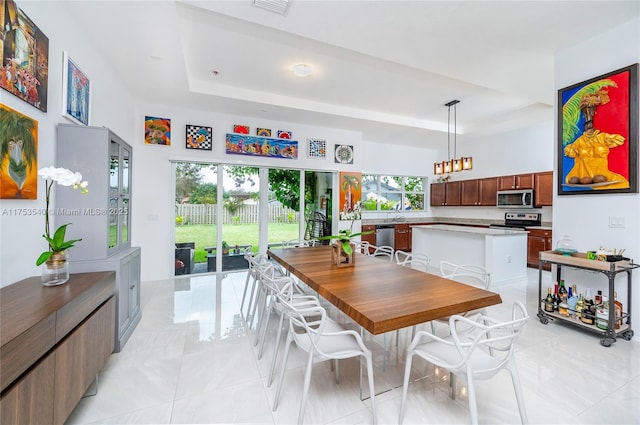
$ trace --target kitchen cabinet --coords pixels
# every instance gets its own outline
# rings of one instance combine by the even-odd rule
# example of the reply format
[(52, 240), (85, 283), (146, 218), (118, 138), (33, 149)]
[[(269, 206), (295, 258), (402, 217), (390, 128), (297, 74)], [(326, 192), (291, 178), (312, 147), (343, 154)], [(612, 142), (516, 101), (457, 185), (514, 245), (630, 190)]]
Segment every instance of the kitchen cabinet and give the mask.
[(57, 125), (56, 161), (58, 166), (82, 173), (83, 179), (89, 182), (89, 192), (85, 194), (72, 190), (56, 190), (56, 209), (71, 217), (56, 217), (56, 225), (71, 223), (67, 230), (67, 239), (83, 239), (69, 251), (70, 257), (69, 264), (71, 273), (116, 270), (116, 296), (117, 302), (115, 351), (119, 352), (141, 318), (140, 301), (140, 267), (141, 259), (140, 248), (131, 247), (131, 191), (133, 150), (131, 146), (107, 128), (61, 124)]
[(362, 232), (372, 232), (369, 234), (363, 234), (360, 238), (362, 242), (367, 242), (371, 245), (376, 245), (376, 226), (374, 225), (362, 225)]
[[(538, 268), (539, 266), (539, 253), (542, 252), (552, 250), (552, 230), (534, 229), (527, 229), (529, 233), (527, 240), (527, 267)], [(550, 265), (546, 264), (544, 267), (545, 270), (550, 270)]]
[(496, 196), (498, 180), (497, 178), (483, 178), (485, 179), (465, 180), (460, 182), (461, 186), (461, 206), (496, 206)]
[(410, 238), (411, 234), (411, 229), (409, 224), (396, 224), (394, 231), (394, 249), (397, 250), (407, 251), (407, 252), (411, 250)]
[(498, 177), (498, 190), (528, 189), (534, 189), (534, 173), (529, 173), (527, 174), (514, 175), (506, 176), (502, 176)]
[(431, 206), (461, 206), (461, 181), (453, 181), (455, 182), (435, 183), (431, 184), (430, 189), (430, 202)]
[(542, 272), (539, 273), (538, 292), (538, 317), (542, 324), (546, 324), (551, 320), (575, 326), (585, 330), (597, 333), (603, 337), (600, 341), (602, 346), (609, 347), (619, 337), (629, 341), (633, 338), (634, 332), (631, 328), (631, 296), (627, 297), (626, 312), (621, 311), (620, 316), (616, 319), (614, 306), (616, 277), (619, 273), (625, 273), (627, 278), (627, 294), (631, 294), (632, 270), (640, 266), (629, 259), (613, 262), (592, 260), (586, 259), (586, 253), (575, 253), (571, 255), (564, 255), (551, 251), (540, 252), (541, 266), (547, 264), (556, 266), (556, 282), (562, 280), (562, 271), (565, 267), (579, 270), (583, 270), (591, 273), (595, 272), (607, 276), (608, 284), (609, 313), (606, 322), (606, 329), (602, 329), (593, 324), (588, 324), (570, 315), (575, 312), (569, 310), (569, 316), (564, 316), (557, 312), (546, 312), (543, 307), (545, 301), (542, 294)]
[(534, 206), (552, 206), (553, 200), (553, 172), (549, 171), (549, 172), (534, 173)]

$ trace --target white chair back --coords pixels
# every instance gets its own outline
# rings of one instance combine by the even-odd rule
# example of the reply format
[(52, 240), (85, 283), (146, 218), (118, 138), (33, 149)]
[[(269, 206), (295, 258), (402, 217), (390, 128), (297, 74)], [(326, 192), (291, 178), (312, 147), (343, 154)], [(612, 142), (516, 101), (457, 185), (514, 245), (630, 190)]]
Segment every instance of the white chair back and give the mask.
[(469, 284), (484, 289), (489, 289), (491, 285), (491, 277), (489, 272), (482, 266), (470, 264), (457, 264), (446, 261), (440, 261), (440, 272), (443, 277), (463, 283)]
[(392, 262), (394, 257), (394, 248), (390, 246), (386, 246), (384, 245), (382, 246), (377, 246), (371, 255), (372, 256), (376, 257), (380, 257), (386, 259), (390, 262)]

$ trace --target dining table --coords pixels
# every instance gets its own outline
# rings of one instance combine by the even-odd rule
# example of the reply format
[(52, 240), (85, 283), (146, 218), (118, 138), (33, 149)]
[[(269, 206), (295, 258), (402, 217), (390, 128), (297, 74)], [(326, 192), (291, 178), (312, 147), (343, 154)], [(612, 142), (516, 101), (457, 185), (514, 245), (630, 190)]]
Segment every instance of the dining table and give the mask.
[(393, 263), (381, 258), (355, 253), (355, 263), (351, 266), (338, 266), (331, 262), (331, 247), (327, 245), (319, 246), (268, 250), (268, 256), (274, 260), (370, 333), (376, 335), (428, 322), (437, 319), (502, 303), (500, 294), (419, 270)]
[[(268, 256), (359, 325), (361, 336), (366, 331), (374, 336), (383, 334), (382, 359), (382, 370), (384, 379), (377, 373), (376, 381), (384, 380), (386, 390), (380, 391), (376, 383), (377, 394), (401, 385), (404, 350), (396, 350), (396, 364), (389, 365), (390, 358), (387, 347), (386, 333), (422, 324), (456, 314), (480, 309), (501, 303), (502, 299), (497, 293), (459, 282), (420, 270), (407, 267), (383, 259), (355, 252), (353, 266), (338, 266), (331, 261), (331, 245), (278, 249), (268, 249)], [(362, 382), (363, 372), (361, 363), (360, 372), (360, 398), (365, 399)], [(386, 369), (395, 369), (395, 375), (390, 375)]]

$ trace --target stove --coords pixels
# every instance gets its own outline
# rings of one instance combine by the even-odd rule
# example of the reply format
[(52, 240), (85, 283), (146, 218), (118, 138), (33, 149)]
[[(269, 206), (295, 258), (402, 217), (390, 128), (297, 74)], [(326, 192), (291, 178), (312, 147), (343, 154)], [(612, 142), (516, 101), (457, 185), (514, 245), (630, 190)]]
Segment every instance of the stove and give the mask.
[(494, 224), (490, 225), (490, 228), (514, 229), (521, 230), (525, 229), (526, 227), (541, 226), (541, 213), (529, 213), (507, 212), (505, 215), (505, 222), (502, 224)]

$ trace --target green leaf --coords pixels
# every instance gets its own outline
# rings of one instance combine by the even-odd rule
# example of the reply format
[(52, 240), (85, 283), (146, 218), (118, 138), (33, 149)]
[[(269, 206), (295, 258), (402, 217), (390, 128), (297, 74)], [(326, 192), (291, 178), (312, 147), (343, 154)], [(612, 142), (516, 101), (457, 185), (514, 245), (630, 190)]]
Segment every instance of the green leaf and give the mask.
[(45, 262), (52, 256), (53, 252), (49, 251), (44, 251), (46, 252), (41, 253), (36, 262), (36, 265), (39, 266), (43, 264)]

